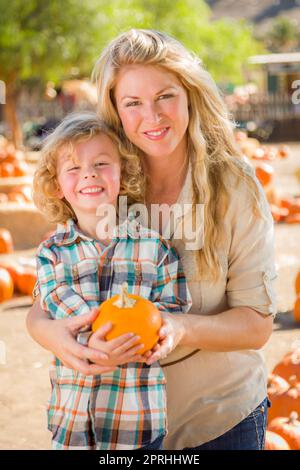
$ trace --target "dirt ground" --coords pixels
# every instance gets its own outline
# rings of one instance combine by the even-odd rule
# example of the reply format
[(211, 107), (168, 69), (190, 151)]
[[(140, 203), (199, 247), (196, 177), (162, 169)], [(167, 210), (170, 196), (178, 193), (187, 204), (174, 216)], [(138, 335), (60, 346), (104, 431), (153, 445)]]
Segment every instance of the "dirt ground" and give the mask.
[[(45, 351), (30, 338), (25, 327), (25, 320), (29, 305), (29, 300), (24, 304), (24, 298), (2, 307), (0, 314), (0, 449), (50, 449), (50, 435), (46, 428), (46, 404), (49, 393), (48, 365), (51, 354)], [(274, 333), (264, 349), (268, 369), (271, 370), (282, 355), (293, 347), (300, 344), (300, 325), (293, 322), (291, 311), (295, 300), (294, 287), (295, 276), (300, 267), (300, 224), (291, 226), (282, 224), (276, 226), (276, 259), (278, 270), (277, 288), (279, 312), (274, 327)], [(276, 187), (281, 194), (291, 195), (296, 194), (300, 195), (300, 185), (293, 173), (295, 169), (300, 167), (300, 144), (290, 144), (292, 153), (289, 159), (272, 163), (277, 171)]]

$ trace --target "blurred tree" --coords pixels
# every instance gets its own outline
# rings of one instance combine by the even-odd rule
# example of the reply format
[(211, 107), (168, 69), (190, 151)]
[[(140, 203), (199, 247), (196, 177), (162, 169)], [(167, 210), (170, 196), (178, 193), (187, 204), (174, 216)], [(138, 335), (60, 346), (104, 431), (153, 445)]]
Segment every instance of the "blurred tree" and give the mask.
[(295, 50), (300, 48), (300, 32), (299, 21), (291, 19), (281, 16), (273, 20), (271, 28), (267, 32), (264, 37), (266, 45), (271, 51), (276, 52), (286, 52)]
[(242, 22), (231, 22), (227, 20), (210, 21), (210, 11), (204, 0), (90, 0), (86, 3), (79, 0), (52, 0), (48, 2), (40, 0), (0, 0), (1, 21), (0, 26), (0, 79), (6, 82), (6, 98), (5, 113), (15, 144), (20, 146), (22, 137), (17, 117), (16, 104), (20, 83), (24, 80), (34, 77), (44, 80), (50, 80), (56, 83), (65, 77), (71, 77), (75, 67), (80, 75), (90, 74), (94, 62), (103, 47), (116, 35), (131, 28), (151, 28), (164, 31), (180, 40), (189, 49), (198, 54), (215, 79), (221, 83), (230, 81), (236, 84), (243, 82), (242, 68), (248, 56), (258, 53), (260, 49), (258, 42), (254, 40), (249, 26)]
[(48, 2), (40, 0), (9, 0), (0, 0), (1, 21), (0, 26), (0, 79), (6, 83), (6, 104), (4, 108), (5, 117), (12, 134), (12, 138), (16, 146), (22, 145), (22, 135), (17, 116), (16, 104), (21, 81), (34, 77), (38, 77), (43, 80), (56, 80), (70, 74), (71, 68), (80, 64), (81, 69), (90, 69), (91, 61), (93, 56), (95, 36), (97, 32), (95, 17), (98, 13), (99, 1), (91, 0), (85, 3), (78, 0), (52, 0)]
[(190, 50), (197, 53), (215, 80), (221, 83), (231, 82), (235, 84), (240, 84), (244, 81), (243, 68), (249, 56), (265, 51), (261, 43), (254, 38), (252, 28), (245, 21), (224, 19), (216, 21), (210, 20), (211, 12), (205, 0), (113, 0), (111, 4), (108, 40), (117, 34), (128, 29), (128, 23), (130, 27), (149, 28), (163, 31), (178, 39)]

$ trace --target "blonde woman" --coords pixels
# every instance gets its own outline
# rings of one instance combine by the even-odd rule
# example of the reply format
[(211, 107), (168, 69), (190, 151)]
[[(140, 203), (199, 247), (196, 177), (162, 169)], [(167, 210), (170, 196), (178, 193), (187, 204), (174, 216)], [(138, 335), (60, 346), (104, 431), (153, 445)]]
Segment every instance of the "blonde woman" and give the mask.
[[(94, 70), (99, 99), (99, 112), (106, 122), (116, 130), (128, 152), (139, 156), (143, 172), (139, 175), (146, 207), (156, 204), (192, 204), (192, 217), (195, 221), (198, 205), (204, 205), (204, 229), (203, 244), (192, 250), (187, 248), (186, 237), (172, 237), (181, 257), (192, 296), (193, 305), (189, 314), (174, 317), (165, 312), (163, 326), (160, 332), (160, 343), (146, 363), (150, 364), (164, 358), (167, 390), (169, 432), (164, 445), (170, 449), (263, 449), (267, 411), (266, 370), (260, 349), (267, 341), (272, 331), (273, 318), (276, 312), (273, 284), (275, 278), (272, 218), (263, 192), (252, 171), (243, 161), (234, 141), (233, 127), (213, 80), (197, 58), (191, 54), (177, 41), (160, 32), (148, 30), (131, 30), (112, 41), (99, 57)], [(44, 318), (38, 306), (34, 304), (28, 317), (28, 327), (33, 337), (42, 345), (53, 352), (71, 367), (92, 374), (98, 373), (108, 362), (98, 358), (94, 350), (77, 345), (74, 338), (79, 328), (93, 319), (92, 313), (81, 321), (58, 324)], [(90, 359), (94, 364), (87, 366), (84, 358)]]

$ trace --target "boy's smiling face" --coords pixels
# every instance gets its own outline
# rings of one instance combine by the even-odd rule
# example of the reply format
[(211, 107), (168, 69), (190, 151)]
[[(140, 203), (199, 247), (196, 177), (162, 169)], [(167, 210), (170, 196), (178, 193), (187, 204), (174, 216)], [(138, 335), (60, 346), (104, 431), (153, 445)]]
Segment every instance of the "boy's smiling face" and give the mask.
[(120, 190), (120, 158), (116, 144), (106, 134), (99, 134), (91, 138), (73, 144), (74, 152), (70, 156), (70, 150), (67, 145), (61, 149), (58, 156), (57, 165), (57, 178), (59, 186), (59, 197), (67, 200), (72, 207), (78, 219), (79, 220), (89, 214), (96, 215), (97, 208), (101, 205), (106, 204), (111, 204), (116, 207), (118, 195)]

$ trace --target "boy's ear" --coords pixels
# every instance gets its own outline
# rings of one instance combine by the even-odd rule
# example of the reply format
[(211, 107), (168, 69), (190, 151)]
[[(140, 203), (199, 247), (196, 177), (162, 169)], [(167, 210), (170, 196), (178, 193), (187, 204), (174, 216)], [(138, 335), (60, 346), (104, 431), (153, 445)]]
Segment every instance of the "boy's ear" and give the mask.
[(63, 199), (64, 197), (63, 193), (59, 185), (57, 187), (57, 195), (59, 199)]

